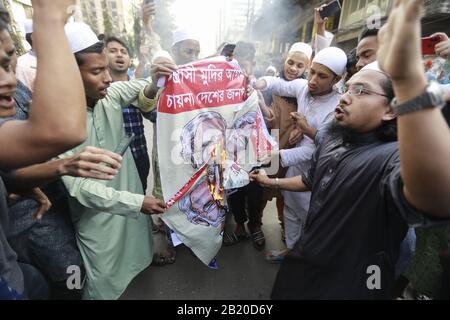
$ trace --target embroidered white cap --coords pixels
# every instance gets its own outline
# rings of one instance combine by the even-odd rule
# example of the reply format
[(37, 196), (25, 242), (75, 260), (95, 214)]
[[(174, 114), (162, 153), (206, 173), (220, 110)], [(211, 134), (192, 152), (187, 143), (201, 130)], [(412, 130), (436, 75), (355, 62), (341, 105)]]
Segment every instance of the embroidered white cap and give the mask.
[(266, 73), (271, 71), (275, 73), (277, 72), (277, 70), (274, 66), (270, 66), (266, 69)]
[(380, 69), (378, 61), (374, 61), (376, 62), (373, 62), (365, 66), (361, 69), (361, 71), (366, 70), (370, 70), (385, 73)]
[(86, 49), (92, 46), (100, 41), (97, 36), (93, 31), (87, 24), (79, 22), (70, 22), (65, 25), (65, 32), (68, 39), (69, 43), (72, 53), (76, 53)]
[(187, 40), (193, 40), (200, 41), (199, 38), (198, 34), (194, 31), (188, 28), (179, 28), (181, 29), (177, 29), (173, 34), (173, 44), (171, 45), (174, 45), (180, 42)]
[(301, 42), (297, 42), (292, 45), (289, 51), (289, 53), (300, 52), (305, 54), (308, 58), (309, 59), (311, 59), (312, 53), (313, 51), (311, 46), (305, 43)]
[(317, 53), (313, 60), (313, 63), (318, 63), (323, 65), (327, 67), (337, 75), (342, 77), (346, 71), (347, 60), (347, 56), (343, 50), (339, 48), (335, 47), (329, 47), (324, 49)]

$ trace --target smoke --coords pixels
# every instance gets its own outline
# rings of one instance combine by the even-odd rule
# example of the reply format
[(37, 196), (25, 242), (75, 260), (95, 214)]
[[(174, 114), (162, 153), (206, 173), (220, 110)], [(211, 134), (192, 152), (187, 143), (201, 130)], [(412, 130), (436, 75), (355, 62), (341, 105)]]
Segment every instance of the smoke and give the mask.
[[(261, 74), (269, 65), (275, 66), (279, 70), (281, 70), (285, 56), (281, 54), (288, 49), (282, 44), (291, 42), (295, 39), (300, 39), (299, 28), (305, 20), (300, 20), (301, 14), (307, 7), (311, 6), (310, 2), (304, 0), (305, 5), (300, 5), (299, 1), (289, 0), (272, 0), (264, 7), (259, 17), (258, 16), (252, 28), (250, 41), (256, 43), (258, 49), (257, 68)], [(273, 55), (273, 52), (279, 52), (279, 54)]]

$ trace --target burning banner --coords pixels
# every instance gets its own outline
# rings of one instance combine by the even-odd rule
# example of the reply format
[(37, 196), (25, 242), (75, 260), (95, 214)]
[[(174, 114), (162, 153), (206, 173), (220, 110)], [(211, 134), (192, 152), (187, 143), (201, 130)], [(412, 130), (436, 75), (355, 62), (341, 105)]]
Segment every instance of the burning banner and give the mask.
[(222, 232), (225, 224), (226, 204), (225, 191), (245, 186), (249, 183), (248, 172), (253, 168), (260, 165), (258, 161), (277, 145), (268, 133), (262, 115), (259, 110), (257, 94), (246, 97), (246, 78), (237, 64), (228, 62), (223, 58), (215, 58), (188, 65), (182, 67), (167, 80), (158, 104), (157, 141), (162, 190), (166, 202), (170, 208), (161, 218), (175, 232), (180, 241), (190, 248), (204, 264), (211, 265), (222, 244)]

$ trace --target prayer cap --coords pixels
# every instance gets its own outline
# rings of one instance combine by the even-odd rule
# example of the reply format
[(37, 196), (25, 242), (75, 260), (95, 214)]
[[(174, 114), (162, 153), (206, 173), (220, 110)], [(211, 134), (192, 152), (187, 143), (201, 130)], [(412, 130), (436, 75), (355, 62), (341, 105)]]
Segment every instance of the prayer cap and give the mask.
[(374, 61), (376, 62), (373, 62), (367, 65), (361, 69), (361, 71), (366, 70), (370, 70), (385, 73), (380, 69), (378, 61)]
[(312, 53), (313, 51), (311, 46), (305, 43), (301, 42), (297, 42), (292, 45), (289, 51), (289, 53), (300, 52), (305, 54), (308, 58), (309, 59), (311, 59)]
[(24, 22), (24, 27), (26, 35), (27, 34), (33, 33), (33, 20), (29, 19), (26, 19)]
[(385, 75), (389, 78), (390, 78), (390, 75), (383, 71), (380, 67), (378, 61), (376, 61), (367, 65), (360, 70), (361, 71), (368, 70), (375, 71), (381, 73)]
[(73, 54), (82, 51), (90, 47), (99, 42), (98, 38), (92, 30), (87, 24), (79, 22), (70, 22), (65, 25), (65, 32), (69, 42), (69, 44)]
[(327, 67), (334, 72), (337, 76), (343, 76), (346, 71), (347, 60), (347, 56), (343, 50), (336, 47), (329, 47), (324, 49), (317, 53), (312, 63), (318, 63), (323, 65)]
[(266, 70), (266, 72), (272, 71), (272, 72), (276, 73), (277, 71), (277, 69), (273, 66), (269, 66)]
[(173, 35), (173, 42), (172, 46), (180, 42), (187, 40), (194, 40), (199, 41), (199, 36), (194, 31), (187, 28), (180, 28), (175, 31)]

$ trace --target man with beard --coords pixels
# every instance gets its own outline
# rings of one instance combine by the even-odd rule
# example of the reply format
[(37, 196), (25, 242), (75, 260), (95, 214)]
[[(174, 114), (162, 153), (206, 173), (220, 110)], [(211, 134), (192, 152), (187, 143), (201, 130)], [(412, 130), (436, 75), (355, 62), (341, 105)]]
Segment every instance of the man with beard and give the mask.
[[(252, 174), (252, 178), (264, 185), (300, 192), (310, 190), (312, 195), (310, 208), (303, 235), (283, 263), (273, 289), (272, 299), (390, 299), (395, 277), (395, 262), (398, 258), (400, 245), (408, 229), (408, 224), (416, 227), (446, 224), (450, 221), (450, 174), (448, 163), (450, 156), (450, 131), (439, 109), (445, 105), (443, 91), (434, 84), (428, 85), (422, 69), (420, 47), (420, 14), (423, 1), (397, 1), (386, 26), (380, 31), (378, 60), (383, 71), (376, 64), (367, 66), (354, 76), (346, 85), (346, 91), (336, 109), (334, 122), (330, 130), (320, 135), (320, 142), (313, 157), (310, 170), (301, 176), (275, 181), (271, 180), (262, 172)], [(396, 116), (398, 125), (398, 143), (396, 139)], [(395, 91), (396, 98), (391, 106)]]

